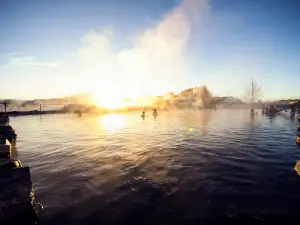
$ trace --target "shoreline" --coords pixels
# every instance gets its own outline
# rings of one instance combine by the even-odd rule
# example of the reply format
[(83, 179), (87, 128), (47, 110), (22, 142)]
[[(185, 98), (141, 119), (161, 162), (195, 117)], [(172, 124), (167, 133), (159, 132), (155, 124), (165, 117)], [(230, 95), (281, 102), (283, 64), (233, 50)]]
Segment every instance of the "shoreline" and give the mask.
[[(144, 108), (131, 108), (124, 110), (125, 109), (113, 110), (106, 110), (102, 109), (98, 110), (76, 110), (72, 111), (68, 110), (57, 110), (41, 111), (37, 110), (25, 111), (10, 111), (6, 112), (7, 115), (11, 117), (23, 116), (40, 115), (62, 114), (76, 114), (80, 112), (80, 113), (84, 114), (89, 113), (94, 114), (98, 114), (119, 113), (138, 112), (144, 110), (150, 112), (148, 111), (153, 111), (154, 108), (158, 109), (159, 111), (178, 110), (190, 109), (191, 110), (197, 110), (201, 111), (205, 109), (187, 108), (174, 108), (172, 107), (168, 108), (150, 107), (146, 107)], [(247, 109), (249, 108), (229, 107), (220, 108), (215, 108), (217, 109), (211, 108), (204, 108), (207, 109), (216, 110), (227, 109), (236, 110)], [(255, 108), (255, 110), (260, 110), (260, 108)]]
[(68, 113), (68, 112), (60, 110), (43, 111), (33, 110), (31, 111), (10, 111), (5, 113), (9, 116), (15, 117), (18, 116), (24, 116), (35, 115), (39, 115), (56, 114), (63, 114)]

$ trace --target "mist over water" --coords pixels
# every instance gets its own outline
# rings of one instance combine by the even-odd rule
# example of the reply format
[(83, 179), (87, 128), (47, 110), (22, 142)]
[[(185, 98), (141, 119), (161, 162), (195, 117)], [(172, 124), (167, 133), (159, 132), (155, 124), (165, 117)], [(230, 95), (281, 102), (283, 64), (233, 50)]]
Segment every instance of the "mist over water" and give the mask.
[(181, 224), (220, 221), (239, 221), (240, 216), (256, 221), (255, 216), (265, 221), (299, 220), (298, 203), (300, 195), (299, 188), (299, 179), (292, 170), (300, 155), (295, 145), (295, 130), (296, 122), (287, 117), (266, 118), (260, 115), (250, 119), (248, 110), (204, 110), (200, 111), (186, 110), (175, 111), (159, 111), (159, 116), (154, 120), (150, 111), (146, 112), (146, 119), (142, 120), (139, 113), (111, 114), (100, 116), (91, 116), (85, 115), (79, 118), (74, 115), (54, 115), (19, 117), (11, 118), (11, 123), (18, 135), (17, 147), (19, 158), (25, 166), (30, 166), (36, 197), (45, 206), (46, 224)]

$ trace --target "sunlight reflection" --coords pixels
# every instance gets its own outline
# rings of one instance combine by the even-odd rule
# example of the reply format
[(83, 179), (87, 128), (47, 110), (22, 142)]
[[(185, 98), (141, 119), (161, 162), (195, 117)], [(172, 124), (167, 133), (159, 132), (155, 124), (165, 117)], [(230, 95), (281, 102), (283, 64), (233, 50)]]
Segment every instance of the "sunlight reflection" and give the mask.
[(121, 128), (125, 125), (125, 121), (124, 116), (115, 114), (107, 114), (109, 115), (105, 115), (99, 118), (101, 120), (99, 120), (101, 128), (108, 131), (116, 131)]

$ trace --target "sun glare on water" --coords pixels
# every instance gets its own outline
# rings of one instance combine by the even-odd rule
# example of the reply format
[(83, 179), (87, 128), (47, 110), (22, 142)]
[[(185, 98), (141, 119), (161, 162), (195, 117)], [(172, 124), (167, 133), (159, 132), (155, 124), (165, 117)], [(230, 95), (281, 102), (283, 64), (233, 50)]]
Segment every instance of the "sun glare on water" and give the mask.
[(125, 121), (124, 116), (115, 114), (107, 114), (109, 115), (105, 115), (101, 117), (100, 116), (99, 122), (102, 129), (108, 131), (115, 131), (121, 128), (125, 125)]

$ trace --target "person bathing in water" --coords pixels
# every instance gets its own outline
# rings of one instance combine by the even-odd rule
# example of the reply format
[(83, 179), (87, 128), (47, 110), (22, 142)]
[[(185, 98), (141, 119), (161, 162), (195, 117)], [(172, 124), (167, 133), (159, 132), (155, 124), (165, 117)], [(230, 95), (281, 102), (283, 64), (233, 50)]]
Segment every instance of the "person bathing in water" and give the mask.
[(153, 111), (153, 115), (154, 117), (158, 116), (157, 110), (155, 108)]
[(142, 118), (144, 119), (146, 117), (145, 112), (144, 110), (141, 115)]

